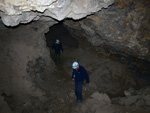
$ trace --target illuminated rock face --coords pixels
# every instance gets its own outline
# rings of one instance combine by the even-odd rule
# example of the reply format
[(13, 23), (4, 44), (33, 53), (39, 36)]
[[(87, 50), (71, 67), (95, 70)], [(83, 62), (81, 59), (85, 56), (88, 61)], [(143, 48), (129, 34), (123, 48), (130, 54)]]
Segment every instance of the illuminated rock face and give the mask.
[(115, 0), (119, 2), (117, 2), (106, 9), (100, 10), (102, 11), (97, 12), (93, 15), (87, 16), (87, 18), (83, 19), (78, 22), (70, 21), (70, 20), (65, 22), (65, 23), (68, 27), (74, 29), (70, 32), (75, 35), (74, 37), (79, 34), (79, 36), (85, 36), (92, 45), (99, 47), (103, 47), (110, 51), (110, 53), (114, 54), (118, 54), (119, 52), (124, 53), (125, 53), (125, 56), (131, 55), (138, 58), (148, 60), (150, 61), (150, 48), (149, 44), (150, 40), (150, 25), (149, 21), (150, 17), (147, 12), (150, 12), (150, 2), (146, 0), (141, 1), (127, 0)]
[(27, 23), (33, 20), (37, 20), (41, 17), (45, 16), (49, 16), (50, 18), (54, 18), (58, 20), (63, 20), (64, 18), (68, 18), (79, 19), (84, 17), (90, 14), (98, 11), (102, 9), (100, 8), (106, 8), (114, 2), (114, 0), (73, 0), (4, 0), (0, 1), (0, 10), (4, 13), (0, 13), (0, 15), (2, 18), (3, 23), (8, 26), (15, 26), (19, 24), (20, 23)]

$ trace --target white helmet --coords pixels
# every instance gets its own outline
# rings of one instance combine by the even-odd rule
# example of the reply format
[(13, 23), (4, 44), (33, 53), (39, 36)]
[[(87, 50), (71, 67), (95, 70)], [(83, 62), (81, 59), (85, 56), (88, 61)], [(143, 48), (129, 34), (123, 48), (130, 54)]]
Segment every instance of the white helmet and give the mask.
[(58, 44), (61, 42), (57, 39), (56, 42)]
[(78, 62), (74, 62), (73, 61), (72, 68), (75, 69), (79, 66)]

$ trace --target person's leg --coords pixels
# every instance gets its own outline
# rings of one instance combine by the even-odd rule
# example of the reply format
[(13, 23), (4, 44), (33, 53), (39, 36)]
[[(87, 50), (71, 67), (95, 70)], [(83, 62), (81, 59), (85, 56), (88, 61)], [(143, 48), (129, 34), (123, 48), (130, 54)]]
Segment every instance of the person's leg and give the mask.
[(75, 83), (75, 92), (77, 99), (78, 100), (82, 101), (82, 82), (77, 82), (79, 83)]
[(57, 64), (57, 53), (55, 53), (55, 64)]
[(60, 54), (59, 52), (58, 57), (59, 64), (61, 64), (61, 52)]
[(78, 89), (79, 87), (79, 91), (78, 95), (80, 96), (78, 96), (81, 103), (83, 99), (82, 96), (82, 87), (83, 83), (81, 82), (80, 81), (79, 85)]

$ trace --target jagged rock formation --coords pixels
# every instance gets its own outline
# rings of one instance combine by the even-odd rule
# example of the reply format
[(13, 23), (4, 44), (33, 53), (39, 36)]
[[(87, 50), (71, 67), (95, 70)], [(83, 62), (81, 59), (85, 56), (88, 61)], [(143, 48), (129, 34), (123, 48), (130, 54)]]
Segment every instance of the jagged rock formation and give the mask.
[(107, 9), (104, 9), (98, 12), (93, 15), (88, 16), (87, 18), (82, 20), (78, 22), (70, 21), (66, 21), (65, 23), (69, 28), (70, 32), (72, 27), (72, 33), (76, 38), (79, 33), (79, 35), (87, 38), (89, 42), (90, 42), (95, 46), (99, 47), (103, 47), (113, 54), (118, 54), (120, 51), (120, 53), (125, 55), (126, 56), (130, 55), (142, 59), (149, 60), (150, 62), (150, 48), (149, 44), (150, 40), (150, 24), (149, 22), (150, 16), (146, 14), (148, 14), (150, 10), (149, 5), (150, 7), (150, 3), (146, 0), (142, 1), (126, 0), (117, 0), (115, 4), (111, 6)]
[(45, 17), (54, 18), (58, 20), (63, 20), (64, 18), (68, 18), (79, 19), (84, 17), (94, 12), (96, 12), (100, 10), (102, 8), (106, 8), (115, 1), (113, 0), (81, 0), (83, 1), (75, 0), (34, 0), (6, 0), (8, 1), (3, 0), (1, 1), (0, 2), (0, 9), (4, 14), (1, 13), (0, 15), (5, 25), (10, 26), (15, 26), (19, 24), (20, 23), (27, 23), (33, 20), (40, 20), (38, 19), (44, 16)]

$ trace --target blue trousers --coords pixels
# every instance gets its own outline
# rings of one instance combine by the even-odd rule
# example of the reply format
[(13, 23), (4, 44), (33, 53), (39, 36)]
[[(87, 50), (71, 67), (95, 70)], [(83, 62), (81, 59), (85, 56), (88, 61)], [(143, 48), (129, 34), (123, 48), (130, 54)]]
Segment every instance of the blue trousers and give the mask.
[(83, 99), (82, 96), (82, 88), (83, 82), (75, 82), (75, 94), (77, 98), (77, 100), (82, 100)]

